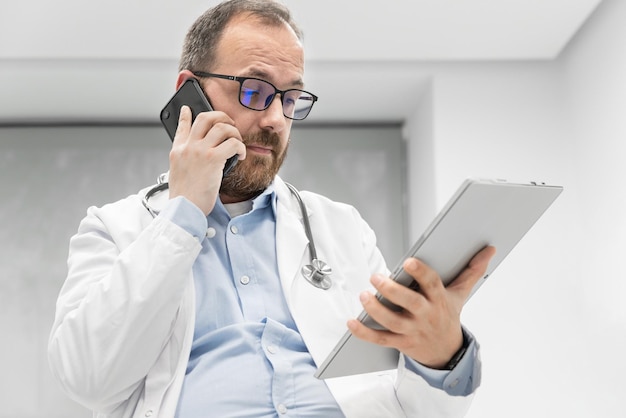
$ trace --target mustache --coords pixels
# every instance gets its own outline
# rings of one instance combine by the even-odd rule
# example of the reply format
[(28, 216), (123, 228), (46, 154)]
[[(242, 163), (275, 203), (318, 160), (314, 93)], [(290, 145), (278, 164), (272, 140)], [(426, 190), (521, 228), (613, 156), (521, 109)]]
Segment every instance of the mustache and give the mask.
[(275, 151), (280, 144), (280, 139), (279, 135), (273, 132), (265, 131), (261, 131), (246, 135), (245, 134), (242, 138), (244, 145), (253, 144), (272, 147)]

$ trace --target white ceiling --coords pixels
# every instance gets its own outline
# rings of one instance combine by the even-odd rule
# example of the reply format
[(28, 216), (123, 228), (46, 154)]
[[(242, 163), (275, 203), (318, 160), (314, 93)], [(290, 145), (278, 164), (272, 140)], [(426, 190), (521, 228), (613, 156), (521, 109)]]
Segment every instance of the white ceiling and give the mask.
[[(307, 87), (322, 97), (310, 120), (402, 120), (406, 106), (396, 94), (407, 87), (418, 92), (428, 75), (415, 69), (421, 63), (432, 61), (519, 60), (551, 60), (558, 55), (602, 0), (388, 0), (384, 2), (371, 0), (284, 0), (304, 30), (307, 59)], [(126, 121), (157, 122), (158, 111), (173, 92), (180, 46), (186, 30), (196, 17), (216, 1), (184, 0), (113, 0), (94, 2), (83, 0), (33, 0), (4, 2), (0, 14), (0, 122), (57, 121)], [(346, 92), (350, 85), (365, 85), (380, 103), (388, 103), (382, 110), (364, 109), (364, 97)], [(385, 76), (385, 83), (370, 83)]]

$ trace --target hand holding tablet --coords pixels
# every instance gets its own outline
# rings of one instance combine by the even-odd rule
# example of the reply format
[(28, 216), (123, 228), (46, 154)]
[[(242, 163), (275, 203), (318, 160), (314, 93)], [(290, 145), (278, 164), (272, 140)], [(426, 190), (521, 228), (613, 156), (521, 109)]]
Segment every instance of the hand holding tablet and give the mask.
[[(444, 286), (448, 286), (468, 265), (474, 256), (488, 246), (496, 247), (496, 252), (482, 276), (468, 293), (467, 300), (475, 292), (560, 194), (563, 187), (534, 183), (520, 184), (489, 180), (466, 180), (457, 191), (423, 234), (392, 271), (391, 278), (401, 285), (417, 289), (419, 287), (411, 275), (404, 270), (403, 263), (408, 258), (416, 258), (437, 274)], [(397, 368), (398, 353), (396, 349), (374, 344), (357, 338), (348, 330), (316, 372), (316, 378), (327, 378)], [(372, 329), (384, 329), (364, 311), (357, 319)], [(378, 292), (376, 298), (391, 311), (400, 312), (400, 308)]]

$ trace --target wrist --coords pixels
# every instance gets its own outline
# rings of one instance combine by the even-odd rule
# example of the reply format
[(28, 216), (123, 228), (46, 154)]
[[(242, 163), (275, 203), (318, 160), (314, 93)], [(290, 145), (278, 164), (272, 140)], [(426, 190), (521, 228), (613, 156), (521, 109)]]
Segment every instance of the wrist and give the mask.
[(459, 349), (441, 369), (442, 370), (453, 370), (458, 364), (462, 359), (467, 351), (471, 342), (469, 337), (466, 332), (462, 329), (462, 334), (463, 340), (462, 345)]

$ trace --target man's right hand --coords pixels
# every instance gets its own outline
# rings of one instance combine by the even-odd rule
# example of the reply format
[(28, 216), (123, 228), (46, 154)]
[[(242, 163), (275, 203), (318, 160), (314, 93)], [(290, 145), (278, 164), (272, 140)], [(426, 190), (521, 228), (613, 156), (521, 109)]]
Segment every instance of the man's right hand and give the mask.
[(245, 159), (246, 151), (241, 135), (231, 118), (224, 113), (219, 111), (203, 112), (198, 115), (193, 123), (191, 109), (187, 106), (182, 106), (177, 129), (169, 157), (170, 163), (169, 182), (170, 198), (181, 196), (185, 197), (197, 206), (207, 215), (212, 211), (217, 198), (222, 180), (223, 169), (227, 159), (237, 154), (240, 161)]

